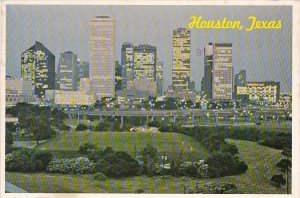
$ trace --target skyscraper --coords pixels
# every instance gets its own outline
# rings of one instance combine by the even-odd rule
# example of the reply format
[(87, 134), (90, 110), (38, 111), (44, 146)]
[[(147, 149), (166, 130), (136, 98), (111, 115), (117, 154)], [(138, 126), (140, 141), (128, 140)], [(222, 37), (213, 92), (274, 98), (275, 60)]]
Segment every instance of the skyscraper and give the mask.
[(239, 73), (234, 76), (234, 95), (236, 99), (237, 91), (237, 87), (239, 86), (244, 87), (242, 86), (246, 86), (246, 70), (240, 70)]
[(172, 84), (174, 89), (177, 90), (188, 90), (191, 73), (190, 60), (191, 37), (191, 31), (184, 28), (179, 28), (173, 31), (173, 46), (172, 63), (173, 67), (172, 72)]
[(202, 90), (206, 96), (207, 99), (211, 99), (212, 97), (212, 83), (213, 65), (213, 45), (212, 43), (208, 43), (210, 44), (204, 46), (204, 77), (203, 86), (204, 90)]
[(163, 94), (163, 87), (164, 83), (163, 74), (163, 62), (161, 61), (157, 61), (156, 68), (156, 73), (157, 89), (157, 94), (160, 96), (164, 95)]
[(134, 48), (132, 44), (127, 42), (126, 42), (124, 43), (123, 43), (121, 51), (121, 64), (125, 71), (124, 72), (124, 77), (125, 81), (124, 83), (125, 85), (128, 83), (126, 82), (134, 79), (133, 75), (134, 76), (133, 68), (134, 66)]
[(234, 97), (232, 97), (233, 87), (233, 76), (232, 55), (232, 44), (228, 43), (217, 43), (215, 44), (214, 45), (213, 70), (212, 89), (212, 99), (217, 100), (230, 100)]
[(79, 78), (89, 78), (89, 63), (85, 61), (81, 61), (80, 59), (77, 59), (77, 66), (79, 74)]
[(79, 85), (79, 73), (77, 65), (77, 55), (75, 54), (71, 51), (67, 51), (65, 52), (60, 54), (60, 56), (57, 71), (59, 77), (60, 83), (60, 89), (65, 90), (77, 90), (77, 86)]
[(124, 85), (123, 82), (123, 68), (119, 63), (119, 61), (115, 61), (115, 87), (116, 91), (121, 90), (123, 90), (124, 87), (122, 86)]
[(34, 94), (40, 98), (44, 98), (46, 89), (55, 89), (55, 56), (41, 43), (36, 41), (34, 45), (25, 51), (21, 55), (21, 77), (22, 79), (31, 81), (34, 88)]
[(89, 45), (90, 43), (90, 66), (89, 71), (90, 76), (92, 92), (95, 94), (97, 99), (104, 97), (115, 97), (115, 19), (108, 16), (96, 16), (95, 18), (91, 19), (89, 24), (90, 26)]
[(235, 81), (235, 86), (246, 86), (246, 70), (240, 70), (238, 74), (235, 75), (235, 79), (234, 83)]
[(134, 73), (134, 79), (142, 79), (152, 81), (156, 81), (156, 61), (157, 51), (155, 46), (147, 45), (140, 45), (134, 47), (134, 65), (133, 69)]

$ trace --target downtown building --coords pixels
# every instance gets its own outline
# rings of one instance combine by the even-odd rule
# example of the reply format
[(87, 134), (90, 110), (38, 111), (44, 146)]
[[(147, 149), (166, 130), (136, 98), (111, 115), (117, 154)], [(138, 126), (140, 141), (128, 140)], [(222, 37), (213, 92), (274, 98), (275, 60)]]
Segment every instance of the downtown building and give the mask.
[(81, 60), (77, 58), (77, 66), (79, 74), (79, 78), (81, 79), (82, 78), (89, 78), (89, 63), (85, 61), (81, 61)]
[(76, 106), (87, 105), (92, 106), (96, 101), (95, 95), (91, 92), (92, 90), (90, 80), (89, 78), (81, 78), (79, 84), (79, 89), (75, 91), (73, 90), (46, 90), (46, 94), (45, 97), (47, 101), (55, 103), (56, 105), (63, 106), (71, 106), (75, 107)]
[(38, 98), (43, 99), (45, 95), (45, 89), (53, 89), (56, 87), (55, 64), (55, 57), (52, 52), (51, 52), (41, 43), (36, 41), (35, 44), (21, 54), (21, 78), (26, 81), (31, 81), (34, 88), (34, 93)]
[(280, 82), (268, 81), (263, 81), (261, 82), (248, 82), (247, 81), (246, 86), (237, 86), (237, 99), (239, 100), (243, 98), (247, 98), (247, 102), (254, 102), (260, 104), (266, 104), (264, 103), (274, 104), (279, 101), (280, 95)]
[[(245, 87), (247, 83), (246, 72), (246, 70), (240, 70), (239, 73), (234, 76), (234, 98), (237, 99), (237, 87)], [(241, 96), (238, 98), (242, 101), (246, 101), (246, 98), (244, 98)]]
[(164, 86), (163, 71), (163, 62), (161, 61), (157, 61), (156, 68), (156, 73), (157, 89), (157, 94), (158, 96), (162, 96), (164, 93), (163, 94), (164, 90)]
[(25, 102), (29, 103), (30, 102), (34, 102), (35, 99), (33, 93), (33, 88), (32, 81), (21, 79), (17, 79), (9, 77), (6, 77), (5, 92), (5, 97), (6, 101), (5, 105), (8, 106), (13, 106), (20, 102)]
[(232, 53), (232, 44), (228, 43), (210, 43), (204, 47), (204, 77), (202, 81), (202, 88), (205, 95), (207, 99), (218, 100), (233, 100), (233, 76)]
[(77, 87), (79, 83), (79, 73), (77, 65), (77, 55), (75, 54), (71, 51), (67, 51), (65, 52), (60, 54), (60, 56), (57, 71), (58, 76), (60, 84), (60, 89), (63, 90), (73, 90), (73, 91), (77, 90)]
[(142, 98), (148, 98), (146, 97), (157, 95), (157, 71), (156, 73), (157, 67), (157, 51), (156, 47), (146, 44), (141, 45), (137, 46), (134, 46), (130, 43), (126, 42), (122, 44), (121, 55), (121, 65), (123, 73), (123, 89), (122, 93), (118, 93), (119, 97), (121, 95), (125, 97), (133, 98), (134, 96)]
[(89, 21), (89, 28), (90, 26), (89, 40), (90, 62), (89, 73), (91, 84), (91, 88), (97, 99), (100, 99), (104, 97), (108, 97), (115, 98), (115, 19), (108, 16), (97, 16)]
[(189, 90), (189, 85), (191, 77), (190, 53), (191, 49), (191, 31), (184, 28), (179, 28), (173, 31), (173, 43), (172, 48), (173, 46), (172, 59), (172, 86), (174, 90)]

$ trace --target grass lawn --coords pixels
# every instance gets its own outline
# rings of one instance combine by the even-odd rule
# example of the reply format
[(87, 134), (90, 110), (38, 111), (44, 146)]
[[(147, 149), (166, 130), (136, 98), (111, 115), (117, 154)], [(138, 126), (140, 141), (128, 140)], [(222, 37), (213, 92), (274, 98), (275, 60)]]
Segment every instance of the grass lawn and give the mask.
[(116, 151), (125, 151), (134, 156), (135, 150), (140, 151), (148, 144), (154, 146), (161, 153), (165, 153), (169, 156), (179, 155), (180, 151), (183, 153), (183, 157), (187, 160), (194, 160), (203, 159), (207, 156), (207, 152), (204, 146), (191, 137), (182, 134), (174, 133), (144, 133), (122, 132), (72, 132), (68, 133), (64, 133), (59, 136), (52, 139), (40, 145), (43, 150), (48, 150), (52, 152), (57, 158), (64, 157), (72, 157), (78, 155), (79, 145), (89, 142), (90, 143), (96, 144), (99, 148), (104, 149), (109, 146), (113, 148)]
[[(240, 159), (246, 162), (248, 166), (247, 172), (238, 176), (231, 176), (226, 178), (233, 179), (238, 187), (242, 192), (249, 193), (275, 193), (273, 194), (282, 193), (286, 193), (286, 188), (277, 188), (270, 184), (270, 179), (273, 175), (281, 173), (277, 167), (276, 168), (276, 163), (282, 159), (286, 157), (281, 154), (281, 150), (279, 150), (257, 144), (256, 142), (237, 140), (228, 139), (227, 142), (232, 143), (236, 145), (239, 151), (239, 155)], [(284, 177), (286, 175), (283, 173)]]
[[(177, 178), (168, 176), (165, 180), (160, 176), (154, 177), (140, 176), (118, 179), (109, 178), (104, 182), (95, 182), (92, 175), (66, 175), (39, 173), (22, 173), (6, 172), (6, 180), (11, 183), (29, 192), (82, 192), (105, 193), (133, 193), (142, 188), (147, 193), (183, 193), (183, 188), (184, 184), (188, 184), (192, 187), (194, 187), (197, 181), (193, 178), (177, 177)], [(248, 194), (282, 194), (286, 193), (285, 187), (277, 188), (270, 184), (269, 179), (272, 175), (279, 172), (276, 167), (276, 163), (283, 157), (278, 150), (259, 145), (254, 142), (235, 140), (229, 139), (228, 142), (236, 144), (239, 150), (240, 158), (246, 162), (249, 168), (246, 173), (240, 175), (209, 179), (199, 179), (200, 186), (202, 186), (209, 182), (227, 182), (234, 183), (240, 192)], [(97, 134), (93, 134), (94, 138), (101, 137), (109, 134), (103, 133), (103, 135)], [(167, 138), (166, 136), (174, 135), (167, 133), (160, 138)], [(110, 140), (107, 140), (108, 144), (112, 140), (117, 139), (116, 136)], [(166, 148), (166, 147), (157, 146), (159, 149)], [(71, 135), (65, 135), (66, 140)], [(184, 141), (187, 141), (188, 137), (184, 137)], [(69, 147), (63, 144), (62, 147), (68, 148)], [(47, 148), (47, 143), (42, 146)], [(88, 138), (82, 134), (82, 138)], [(144, 145), (140, 144), (138, 145), (142, 147)], [(122, 139), (119, 134), (119, 139)], [(155, 145), (158, 145), (159, 140)], [(128, 149), (132, 147), (127, 147)], [(143, 135), (147, 134), (139, 134)]]

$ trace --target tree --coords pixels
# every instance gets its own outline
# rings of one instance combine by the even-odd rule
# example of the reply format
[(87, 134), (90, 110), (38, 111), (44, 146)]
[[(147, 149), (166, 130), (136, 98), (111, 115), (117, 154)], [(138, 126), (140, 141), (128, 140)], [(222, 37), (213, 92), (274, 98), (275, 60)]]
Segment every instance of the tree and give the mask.
[(282, 172), (284, 172), (290, 168), (291, 168), (292, 164), (290, 160), (286, 159), (281, 159), (276, 165), (277, 167), (281, 169)]
[(80, 123), (81, 124), (78, 124), (75, 130), (77, 131), (81, 131), (88, 130), (88, 126), (84, 124)]
[(154, 175), (155, 169), (155, 162), (157, 161), (158, 157), (157, 149), (154, 147), (148, 144), (146, 147), (145, 146), (141, 152), (140, 152), (142, 156), (143, 165), (143, 169), (144, 173), (145, 173), (151, 176)]
[(271, 184), (275, 185), (276, 187), (280, 187), (286, 184), (286, 180), (284, 178), (282, 174), (278, 175), (271, 176), (273, 177), (269, 180), (273, 183)]
[(233, 156), (231, 153), (225, 152), (227, 153), (219, 152), (213, 152), (208, 158), (206, 161), (208, 165), (208, 176), (211, 177), (216, 177), (232, 175), (236, 174), (240, 174), (244, 172), (248, 169), (248, 166), (244, 162), (239, 160), (237, 156)]
[(5, 133), (5, 143), (11, 145), (9, 144), (13, 144), (13, 138), (12, 133), (7, 129), (9, 128), (6, 128)]

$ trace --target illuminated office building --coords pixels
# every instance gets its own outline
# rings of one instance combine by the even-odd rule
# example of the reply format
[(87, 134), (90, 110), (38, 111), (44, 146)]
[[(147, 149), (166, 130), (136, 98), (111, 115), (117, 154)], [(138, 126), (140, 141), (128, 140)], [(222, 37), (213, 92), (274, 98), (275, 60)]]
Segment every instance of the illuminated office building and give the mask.
[(173, 43), (172, 64), (172, 81), (173, 89), (180, 90), (188, 90), (189, 86), (189, 83), (191, 75), (190, 57), (191, 45), (191, 31), (184, 28), (179, 28), (173, 31)]
[(214, 46), (213, 53), (214, 51), (213, 58), (213, 63), (212, 84), (212, 99), (215, 100), (231, 100), (233, 97), (233, 75), (232, 54), (232, 44), (228, 43), (215, 43)]
[(44, 98), (46, 89), (54, 89), (56, 84), (55, 81), (55, 57), (52, 52), (51, 52), (41, 43), (36, 41), (34, 45), (25, 51), (21, 55), (21, 79), (31, 81), (34, 88), (34, 94), (40, 98)]
[(90, 63), (89, 72), (91, 83), (92, 90), (98, 99), (105, 97), (115, 97), (115, 19), (108, 16), (96, 16), (95, 18), (91, 19), (89, 24), (90, 28), (89, 42), (90, 52)]
[(63, 90), (76, 90), (78, 85), (79, 85), (79, 73), (77, 65), (77, 55), (70, 51), (66, 51), (66, 52), (60, 54), (60, 55), (57, 72), (59, 77), (60, 83), (60, 89)]
[(134, 65), (133, 69), (134, 73), (134, 79), (142, 79), (152, 81), (156, 81), (156, 57), (157, 51), (155, 46), (147, 45), (140, 45), (134, 47)]

